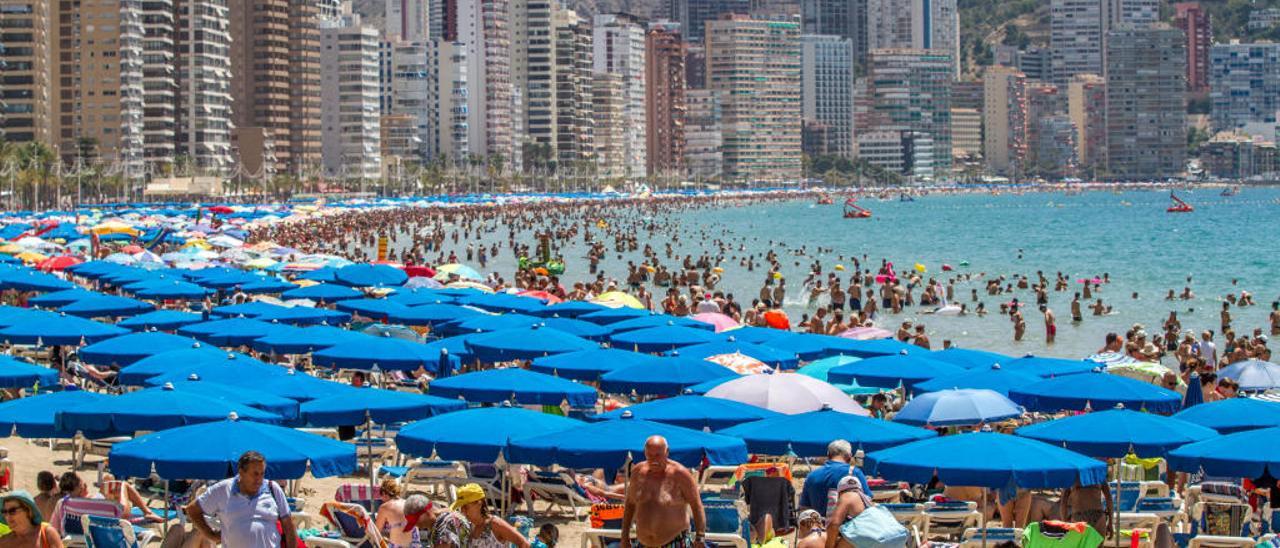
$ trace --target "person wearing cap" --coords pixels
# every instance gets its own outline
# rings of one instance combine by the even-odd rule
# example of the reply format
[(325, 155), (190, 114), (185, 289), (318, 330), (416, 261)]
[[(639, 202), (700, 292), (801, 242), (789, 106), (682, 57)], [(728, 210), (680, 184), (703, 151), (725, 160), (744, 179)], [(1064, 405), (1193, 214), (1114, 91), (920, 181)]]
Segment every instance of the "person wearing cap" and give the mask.
[(850, 443), (842, 438), (829, 442), (826, 462), (806, 476), (799, 500), (799, 507), (816, 510), (822, 515), (829, 517), (835, 509), (828, 505), (833, 499), (832, 494), (844, 477), (853, 477), (858, 479), (865, 492), (870, 490), (864, 475), (857, 467), (852, 465), (853, 451)]
[(25, 491), (19, 490), (8, 493), (0, 500), (0, 523), (8, 528), (9, 532), (0, 538), (0, 548), (14, 547), (19, 548), (60, 548), (64, 546), (58, 532), (45, 522), (31, 495)]
[[(853, 476), (845, 476), (840, 481), (837, 487), (837, 497), (835, 503), (835, 507), (831, 513), (829, 523), (836, 528), (848, 521), (854, 519), (871, 505), (871, 500), (865, 493), (862, 482)], [(839, 534), (826, 535), (824, 548), (835, 548), (839, 545), (850, 546), (848, 542)]]
[(490, 513), (484, 490), (477, 483), (469, 483), (457, 489), (455, 499), (448, 512), (442, 513), (436, 518), (429, 537), (429, 544), (435, 548), (507, 548), (508, 544), (513, 545), (517, 548), (530, 548), (530, 543), (510, 524), (500, 517)]
[[(403, 499), (398, 498), (398, 485), (392, 494), (387, 491), (387, 483), (384, 481), (382, 494), (385, 502), (378, 508), (377, 519), (377, 526), (383, 533), (388, 543), (386, 548), (423, 548), (419, 525), (428, 526), (435, 523), (437, 509), (424, 495), (415, 494)], [(386, 502), (387, 497), (394, 494), (396, 497)]]
[[(284, 492), (278, 484), (265, 478), (266, 458), (256, 451), (247, 451), (239, 457), (236, 476), (215, 483), (184, 509), (194, 528), (210, 541), (228, 548), (259, 548), (272, 547), (297, 548), (298, 536)], [(222, 529), (214, 532), (205, 515), (217, 517)]]

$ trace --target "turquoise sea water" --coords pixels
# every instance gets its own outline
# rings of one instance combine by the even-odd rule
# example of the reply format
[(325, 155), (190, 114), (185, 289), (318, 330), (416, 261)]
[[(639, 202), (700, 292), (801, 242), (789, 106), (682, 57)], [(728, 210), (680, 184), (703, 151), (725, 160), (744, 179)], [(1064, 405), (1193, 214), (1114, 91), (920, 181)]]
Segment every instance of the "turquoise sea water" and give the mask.
[[(764, 253), (771, 241), (784, 262), (783, 273), (788, 280), (787, 309), (794, 322), (812, 310), (799, 286), (816, 257), (827, 272), (839, 263), (851, 268), (850, 256), (868, 256), (863, 268), (878, 268), (881, 257), (893, 261), (898, 272), (920, 262), (942, 281), (957, 273), (1035, 277), (1040, 269), (1051, 282), (1060, 270), (1072, 281), (1070, 291), (1049, 293), (1050, 305), (1058, 319), (1058, 343), (1047, 348), (1041, 316), (1034, 308), (1023, 309), (1029, 327), (1023, 342), (1012, 342), (1012, 324), (998, 313), (998, 304), (1017, 296), (1022, 303), (1036, 302), (1030, 289), (997, 296), (986, 296), (983, 280), (956, 283), (956, 301), (974, 307), (969, 290), (976, 287), (991, 314), (984, 317), (943, 317), (920, 314), (925, 308), (911, 308), (896, 316), (880, 313), (878, 324), (891, 330), (902, 320), (924, 321), (936, 348), (947, 338), (959, 345), (1008, 353), (1085, 357), (1100, 347), (1107, 331), (1124, 332), (1131, 324), (1142, 323), (1154, 335), (1171, 310), (1177, 311), (1184, 328), (1217, 330), (1222, 295), (1244, 289), (1252, 293), (1258, 306), (1231, 309), (1237, 333), (1265, 326), (1270, 303), (1280, 298), (1276, 252), (1280, 211), (1280, 189), (1248, 189), (1233, 197), (1220, 197), (1217, 190), (1178, 191), (1198, 209), (1191, 214), (1168, 214), (1168, 191), (1114, 193), (928, 196), (909, 202), (864, 199), (859, 203), (875, 212), (873, 219), (843, 220), (840, 205), (817, 206), (805, 200), (671, 213), (681, 228), (676, 250), (680, 256), (711, 250), (710, 238), (721, 238), (733, 244), (733, 257), (740, 241), (753, 253)], [(1095, 318), (1086, 307), (1083, 323), (1071, 323), (1069, 301), (1079, 279), (1108, 273), (1112, 282), (1095, 296), (1114, 306), (1114, 314)], [(758, 293), (765, 271), (746, 272), (735, 259), (727, 260), (720, 289), (731, 292), (747, 303)], [(581, 241), (559, 249), (568, 262), (565, 284), (589, 278)], [(624, 278), (626, 261), (642, 259), (637, 252), (619, 257), (612, 250), (601, 266), (609, 276)], [(514, 263), (506, 249), (487, 268), (509, 276)], [(1169, 288), (1181, 292), (1189, 275), (1194, 301), (1165, 301)], [(786, 253), (805, 245), (808, 254), (796, 258)], [(956, 267), (955, 273), (940, 271), (944, 262)], [(833, 253), (815, 254), (816, 247), (833, 248)], [(665, 239), (648, 242), (661, 252)], [(623, 212), (612, 215), (634, 218), (634, 214)], [(840, 275), (847, 288), (848, 270)]]

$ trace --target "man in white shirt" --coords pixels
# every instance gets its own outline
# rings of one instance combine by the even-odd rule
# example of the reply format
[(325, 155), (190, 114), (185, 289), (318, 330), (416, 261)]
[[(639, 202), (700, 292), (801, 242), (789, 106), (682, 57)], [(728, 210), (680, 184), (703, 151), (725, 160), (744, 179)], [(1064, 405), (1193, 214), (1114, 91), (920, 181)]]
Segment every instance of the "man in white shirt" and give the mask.
[[(239, 458), (237, 475), (212, 485), (199, 497), (184, 509), (194, 528), (212, 542), (228, 548), (296, 548), (298, 544), (297, 531), (290, 517), (290, 510), (284, 492), (277, 483), (265, 479), (265, 458), (255, 451), (248, 451)], [(214, 532), (205, 516), (216, 517), (222, 528)]]
[(1205, 363), (1209, 367), (1216, 370), (1217, 359), (1216, 346), (1213, 340), (1213, 331), (1206, 330), (1202, 334), (1202, 340), (1198, 347), (1198, 352), (1200, 357)]

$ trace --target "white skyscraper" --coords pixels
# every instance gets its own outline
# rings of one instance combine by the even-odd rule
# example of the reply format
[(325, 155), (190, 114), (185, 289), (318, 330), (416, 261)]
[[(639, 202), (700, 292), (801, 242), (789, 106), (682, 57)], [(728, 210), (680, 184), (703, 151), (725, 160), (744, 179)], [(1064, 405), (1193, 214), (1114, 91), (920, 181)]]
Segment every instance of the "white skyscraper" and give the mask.
[(621, 158), (606, 158), (604, 153), (599, 155), (598, 161), (603, 168), (609, 168), (621, 176), (640, 176), (646, 172), (646, 122), (645, 97), (646, 93), (645, 70), (646, 56), (645, 29), (641, 22), (631, 16), (620, 14), (600, 14), (595, 16), (593, 28), (593, 73), (598, 74), (616, 74), (620, 79), (620, 150)]
[(826, 127), (826, 149), (828, 153), (848, 157), (853, 155), (853, 47), (850, 39), (832, 35), (801, 35), (801, 113), (806, 124), (815, 121)]
[(956, 0), (867, 0), (866, 31), (868, 51), (875, 49), (928, 49), (944, 51), (953, 58), (955, 77), (959, 75), (959, 16)]
[(178, 23), (176, 31), (177, 57), (178, 108), (176, 112), (177, 130), (177, 154), (189, 157), (194, 166), (203, 171), (215, 173), (224, 172), (231, 167), (231, 87), (229, 18), (226, 0), (183, 0), (178, 3)]
[(402, 42), (392, 47), (390, 65), (391, 81), (389, 114), (395, 116), (411, 116), (414, 121), (414, 143), (412, 148), (420, 160), (429, 160), (427, 143), (430, 139), (429, 121), (431, 105), (430, 59), (427, 44), (420, 42)]
[(514, 90), (512, 70), (513, 25), (522, 25), (520, 18), (514, 17), (510, 0), (431, 0), (431, 38), (437, 47), (448, 48), (464, 47), (465, 51), (450, 51), (447, 56), (465, 60), (467, 81), (468, 146), (471, 154), (502, 159), (507, 166), (515, 166), (519, 159), (519, 150), (514, 137), (514, 128), (520, 124), (517, 118), (518, 97)]
[(362, 25), (359, 16), (352, 14), (322, 23), (321, 36), (322, 162), (327, 176), (365, 181), (379, 179), (381, 175), (381, 159), (379, 97), (379, 33), (377, 29)]

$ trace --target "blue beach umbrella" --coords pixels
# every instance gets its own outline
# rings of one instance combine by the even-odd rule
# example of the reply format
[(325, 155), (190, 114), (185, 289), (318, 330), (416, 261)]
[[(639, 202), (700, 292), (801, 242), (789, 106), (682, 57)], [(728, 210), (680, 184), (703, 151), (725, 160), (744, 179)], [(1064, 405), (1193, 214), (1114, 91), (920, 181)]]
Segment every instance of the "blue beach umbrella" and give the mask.
[(835, 439), (845, 439), (855, 447), (869, 451), (936, 436), (935, 432), (902, 424), (829, 410), (822, 410), (799, 414), (778, 416), (733, 427), (719, 432), (725, 435), (743, 439), (752, 453), (771, 455), (787, 455), (794, 454), (800, 457), (817, 457), (826, 455), (829, 443)]
[(404, 453), (426, 457), (434, 455), (446, 460), (460, 460), (470, 462), (496, 462), (512, 438), (549, 434), (581, 426), (582, 421), (515, 407), (503, 406), (499, 407), (469, 409), (441, 415), (421, 420), (402, 427), (396, 437), (396, 447)]
[(724, 399), (692, 395), (682, 395), (677, 397), (661, 399), (635, 405), (589, 417), (593, 421), (622, 419), (625, 413), (630, 413), (634, 418), (698, 430), (709, 430), (716, 431), (746, 423), (782, 416), (784, 415), (751, 405)]
[(25, 268), (10, 268), (0, 270), (0, 289), (13, 289), (23, 291), (34, 291), (45, 292), (60, 291), (75, 288), (75, 285), (52, 275)]
[[(14, 433), (23, 438), (53, 438), (62, 436), (53, 428), (56, 413), (110, 397), (103, 394), (79, 390), (71, 386), (63, 391), (16, 399), (0, 404), (0, 437), (8, 437)], [(104, 434), (90, 437), (107, 437)]]
[(1200, 404), (1204, 403), (1203, 387), (1201, 385), (1201, 376), (1193, 372), (1188, 379), (1186, 391), (1183, 395), (1182, 408), (1185, 410)]
[[(338, 368), (370, 370), (375, 367), (385, 370), (414, 371), (421, 367), (433, 372), (439, 368), (441, 355), (438, 349), (434, 349), (421, 343), (390, 337), (367, 336), (344, 341), (313, 353), (312, 360), (316, 365)], [(451, 356), (451, 362), (456, 358)]]
[(138, 297), (148, 299), (174, 300), (185, 299), (202, 299), (213, 291), (193, 283), (170, 279), (138, 282), (124, 288)]
[(748, 453), (745, 443), (739, 439), (727, 436), (702, 432), (661, 423), (627, 417), (621, 419), (591, 423), (553, 433), (513, 439), (508, 446), (507, 457), (508, 462), (548, 466), (555, 464), (569, 468), (595, 468), (618, 469), (630, 461), (643, 460), (643, 450), (647, 439), (652, 436), (663, 436), (668, 442), (669, 458), (686, 466), (695, 467), (701, 465), (704, 459), (712, 465), (736, 465), (747, 461)]
[(714, 331), (714, 326), (685, 317), (681, 317), (663, 314), (641, 316), (607, 324), (610, 329), (616, 333), (658, 327), (666, 327), (673, 326), (693, 328), (709, 331)]
[(29, 308), (24, 308), (5, 305), (0, 305), (0, 328), (11, 326), (19, 323), (33, 321), (38, 321), (43, 318), (56, 316), (57, 314), (49, 311)]
[(1217, 432), (1209, 428), (1173, 418), (1119, 408), (1082, 414), (1022, 427), (1016, 430), (1017, 435), (1032, 438), (1090, 456), (1105, 458), (1120, 458), (1132, 452), (1145, 457), (1163, 456), (1177, 447), (1218, 436)]
[(505, 368), (467, 373), (433, 381), (428, 388), (432, 395), (447, 398), (461, 398), (472, 403), (494, 403), (510, 401), (525, 405), (558, 405), (567, 400), (572, 408), (585, 408), (594, 406), (598, 395), (595, 389), (569, 380), (516, 368)]
[(170, 350), (190, 348), (198, 342), (191, 338), (159, 332), (143, 332), (141, 333), (131, 333), (98, 342), (81, 348), (78, 353), (82, 361), (90, 364), (101, 365), (126, 366), (147, 357)]
[(608, 325), (631, 319), (653, 315), (651, 311), (623, 307), (619, 308), (607, 308), (603, 310), (592, 312), (578, 316), (577, 319), (580, 319), (603, 325)]
[(186, 380), (173, 381), (166, 384), (173, 386), (175, 390), (193, 392), (203, 396), (219, 399), (247, 406), (278, 415), (285, 419), (290, 420), (298, 417), (299, 409), (298, 401), (259, 390), (246, 387), (206, 381), (201, 379), (199, 375), (193, 374)]
[(762, 344), (768, 341), (776, 339), (788, 334), (791, 332), (782, 330), (764, 327), (746, 326), (736, 327), (722, 332), (722, 334), (732, 337), (737, 341), (755, 344)]
[(1251, 359), (1228, 365), (1217, 372), (1219, 376), (1235, 380), (1239, 385), (1240, 390), (1247, 392), (1261, 391), (1280, 387), (1280, 365), (1255, 359)]
[(931, 353), (929, 358), (970, 369), (987, 369), (994, 365), (1014, 361), (1013, 357), (993, 352), (956, 347), (945, 349)]
[(705, 359), (717, 355), (738, 353), (748, 356), (774, 368), (781, 369), (794, 369), (798, 364), (800, 358), (794, 353), (766, 346), (732, 340), (717, 342), (705, 343), (685, 347), (666, 353), (669, 355), (695, 359)]
[(269, 294), (280, 293), (294, 289), (298, 287), (296, 284), (278, 279), (273, 277), (262, 277), (262, 279), (251, 281), (240, 285), (239, 290), (247, 294)]
[(273, 333), (280, 325), (247, 318), (234, 318), (230, 319), (214, 320), (184, 326), (178, 329), (177, 334), (189, 336), (214, 345), (231, 347), (251, 344), (255, 340)]
[(0, 388), (27, 388), (38, 384), (42, 386), (52, 386), (58, 384), (59, 374), (56, 370), (26, 362), (14, 357), (0, 355)]
[(157, 330), (162, 331), (173, 331), (184, 326), (199, 323), (203, 320), (200, 314), (170, 310), (158, 310), (153, 312), (142, 314), (120, 321), (115, 325), (137, 331)]
[(150, 434), (113, 446), (109, 455), (110, 470), (119, 477), (148, 477), (153, 471), (163, 479), (219, 480), (235, 474), (240, 455), (252, 450), (264, 455), (267, 463), (266, 476), (275, 479), (299, 479), (308, 473), (319, 478), (353, 473), (357, 466), (356, 446), (350, 444), (284, 427), (239, 420), (223, 420), (181, 427)]
[(602, 305), (585, 301), (567, 301), (554, 304), (542, 308), (529, 311), (529, 313), (535, 315), (543, 317), (553, 317), (576, 318), (586, 314), (606, 310), (609, 308)]
[(130, 316), (155, 310), (154, 304), (130, 298), (111, 295), (91, 296), (63, 306), (59, 310), (63, 313), (84, 318)]
[(608, 327), (589, 322), (568, 318), (551, 317), (542, 319), (541, 325), (589, 340), (600, 342), (606, 341), (614, 331)]
[[(1030, 385), (1043, 379), (1029, 374), (1008, 371), (998, 364), (987, 366), (975, 366), (967, 370), (947, 375), (937, 377), (933, 379), (916, 384), (911, 388), (914, 394), (957, 388), (966, 389), (983, 389), (995, 391), (1006, 397), (1011, 388)], [(937, 353), (929, 354), (930, 358), (936, 357)]]
[(368, 340), (370, 336), (339, 328), (327, 326), (314, 326), (302, 328), (281, 329), (252, 342), (250, 346), (260, 352), (280, 354), (307, 354), (323, 349), (328, 348), (349, 340)]
[(641, 363), (656, 364), (661, 358), (646, 354), (611, 348), (596, 348), (586, 350), (564, 353), (533, 359), (529, 368), (532, 371), (575, 380), (596, 382), (602, 374), (630, 365)]
[(600, 347), (597, 343), (551, 328), (536, 324), (530, 327), (501, 330), (483, 334), (470, 338), (466, 344), (472, 355), (478, 360), (485, 363), (494, 363), (518, 360), (528, 360), (557, 354), (594, 349)]
[(993, 422), (1021, 416), (1025, 411), (1005, 396), (991, 389), (948, 389), (930, 392), (915, 397), (902, 408), (894, 417), (894, 421), (917, 426), (969, 426)]
[(471, 306), (494, 313), (513, 313), (532, 314), (546, 308), (545, 302), (539, 299), (502, 293), (492, 294), (481, 293), (456, 299), (457, 304)]
[(1145, 382), (1107, 373), (1098, 372), (1051, 378), (1023, 387), (1010, 389), (1009, 398), (1031, 411), (1054, 412), (1063, 410), (1110, 409), (1121, 403), (1126, 408), (1166, 414), (1177, 412), (1181, 403), (1181, 397), (1178, 393)]
[(285, 299), (307, 299), (329, 303), (360, 298), (364, 296), (361, 292), (344, 285), (322, 283), (306, 287), (291, 289), (282, 293), (281, 297)]
[(464, 409), (467, 405), (463, 401), (418, 394), (371, 388), (362, 388), (349, 390), (303, 403), (300, 410), (303, 420), (316, 427), (362, 425), (370, 422), (381, 424), (425, 419), (436, 415)]
[(177, 375), (177, 379), (184, 379), (192, 373), (202, 373), (201, 368), (208, 364), (222, 365), (242, 371), (241, 376), (260, 378), (269, 372), (281, 368), (269, 365), (243, 354), (223, 351), (210, 346), (195, 346), (185, 349), (178, 349), (161, 352), (139, 360), (121, 369), (116, 381), (123, 385), (141, 386), (147, 384), (149, 379), (166, 375)]
[(389, 321), (414, 326), (437, 326), (479, 316), (490, 317), (474, 309), (451, 304), (428, 304), (388, 310), (386, 316)]
[(1228, 434), (1248, 430), (1267, 428), (1280, 425), (1280, 403), (1249, 398), (1231, 398), (1186, 408), (1172, 416), (1173, 418), (1211, 428), (1222, 434)]
[(286, 309), (286, 307), (261, 301), (252, 301), (233, 305), (227, 305), (215, 307), (211, 311), (211, 315), (222, 318), (234, 318), (238, 317), (251, 318), (257, 318), (265, 314), (276, 311)]
[(55, 429), (65, 434), (80, 432), (107, 433), (111, 435), (130, 435), (138, 431), (155, 431), (204, 422), (221, 420), (233, 412), (246, 420), (262, 422), (277, 422), (281, 420), (280, 416), (243, 405), (186, 391), (178, 391), (169, 386), (142, 390), (87, 403), (58, 413), (55, 418)]
[(918, 354), (903, 353), (898, 355), (867, 358), (858, 362), (831, 369), (827, 377), (832, 381), (839, 383), (856, 382), (861, 386), (869, 386), (892, 389), (900, 385), (910, 388), (915, 384), (944, 375), (952, 375), (964, 371), (961, 367), (930, 359), (926, 351)]
[(1056, 377), (1086, 373), (1093, 371), (1100, 366), (1094, 361), (1039, 357), (1028, 355), (1014, 360), (1001, 363), (1002, 370), (1039, 376), (1043, 378)]
[(865, 456), (863, 469), (867, 474), (892, 480), (926, 484), (936, 476), (943, 484), (985, 487), (996, 489), (1015, 487), (1030, 489), (1066, 488), (1075, 485), (1097, 485), (1107, 480), (1106, 463), (1070, 451), (1028, 438), (988, 432), (980, 432), (937, 437), (909, 443), (871, 453)]
[(368, 287), (401, 286), (409, 279), (404, 271), (388, 265), (360, 264), (352, 264), (337, 269), (334, 273), (334, 282), (352, 287)]
[(671, 396), (681, 394), (687, 388), (714, 380), (739, 378), (738, 373), (722, 365), (708, 361), (677, 357), (667, 357), (652, 363), (640, 363), (618, 368), (600, 376), (600, 387), (606, 393), (663, 396)]
[[(893, 339), (860, 340), (842, 339), (846, 341), (837, 348), (839, 354), (866, 358), (880, 356), (897, 355), (904, 351), (919, 353), (922, 349), (916, 346)], [(838, 337), (827, 337), (833, 339), (841, 339)]]
[(85, 298), (104, 295), (96, 291), (92, 291), (78, 287), (74, 288), (47, 293), (32, 298), (27, 301), (30, 306), (46, 308), (55, 308), (67, 305), (78, 301)]
[[(766, 341), (760, 344), (797, 354), (802, 361), (810, 361), (837, 355), (845, 355), (865, 358), (899, 353), (901, 349), (896, 349), (891, 352), (877, 349), (867, 350), (866, 343), (878, 343), (882, 341), (860, 341), (833, 336), (803, 333), (790, 333)], [(909, 347), (916, 351), (922, 350), (917, 347)], [(733, 335), (732, 330), (726, 334)]]
[(335, 309), (355, 315), (356, 314), (377, 320), (388, 320), (391, 313), (410, 310), (406, 306), (387, 299), (350, 299), (334, 303)]
[(319, 324), (336, 325), (347, 323), (351, 318), (350, 314), (332, 310), (302, 306), (296, 306), (266, 312), (254, 318), (260, 321), (299, 326), (300, 325), (315, 325)]
[(611, 335), (610, 339), (614, 347), (643, 352), (658, 353), (692, 345), (713, 342), (724, 341), (725, 337), (705, 329), (676, 326), (662, 326), (628, 331)]
[(334, 275), (337, 269), (333, 267), (326, 266), (318, 269), (303, 273), (298, 275), (297, 279), (321, 282), (334, 282), (335, 278)]
[(1237, 478), (1259, 478), (1269, 473), (1274, 476), (1280, 472), (1280, 427), (1267, 428), (1237, 432), (1185, 445), (1170, 452), (1167, 457), (1170, 468), (1175, 470), (1194, 473), (1200, 472), (1207, 475)]
[(128, 330), (111, 325), (73, 316), (53, 314), (25, 316), (23, 321), (0, 330), (0, 338), (12, 344), (75, 345), (93, 342), (127, 334)]
[(539, 324), (544, 320), (538, 317), (514, 313), (498, 315), (479, 313), (479, 314), (460, 319), (453, 322), (437, 326), (436, 329), (443, 333), (452, 334), (467, 334), (497, 331), (507, 329), (524, 328)]
[(417, 306), (433, 304), (452, 304), (460, 297), (451, 290), (439, 290), (423, 288), (409, 289), (397, 288), (391, 295), (387, 296), (386, 300), (395, 302), (404, 306)]

